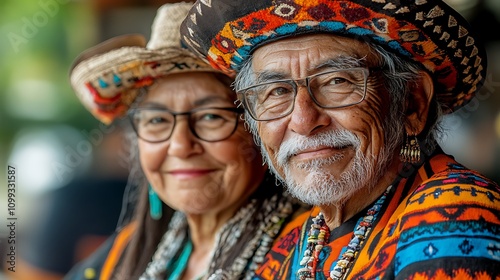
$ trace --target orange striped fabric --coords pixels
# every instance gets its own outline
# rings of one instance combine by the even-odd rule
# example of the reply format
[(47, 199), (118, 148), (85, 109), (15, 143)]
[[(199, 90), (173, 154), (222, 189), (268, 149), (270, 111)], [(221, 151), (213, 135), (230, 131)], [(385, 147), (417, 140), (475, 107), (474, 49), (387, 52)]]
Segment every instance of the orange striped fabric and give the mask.
[[(347, 279), (500, 279), (500, 189), (497, 184), (457, 163), (453, 158), (439, 152), (416, 170), (407, 178), (401, 177), (396, 180), (370, 232), (346, 274)], [(265, 258), (265, 262), (257, 271), (256, 279), (299, 279), (297, 275), (307, 242), (307, 233), (314, 218), (320, 210), (316, 207), (309, 212), (303, 214), (288, 224)], [(366, 215), (366, 210), (362, 210), (359, 214), (331, 232), (329, 243), (323, 247), (319, 259), (315, 279), (329, 279), (330, 271), (335, 267), (339, 255), (343, 253), (352, 236), (359, 219)]]
[(132, 223), (123, 228), (123, 229), (117, 236), (109, 253), (104, 263), (100, 276), (99, 280), (111, 280), (111, 276), (122, 255), (123, 252), (130, 240), (136, 228), (136, 223)]

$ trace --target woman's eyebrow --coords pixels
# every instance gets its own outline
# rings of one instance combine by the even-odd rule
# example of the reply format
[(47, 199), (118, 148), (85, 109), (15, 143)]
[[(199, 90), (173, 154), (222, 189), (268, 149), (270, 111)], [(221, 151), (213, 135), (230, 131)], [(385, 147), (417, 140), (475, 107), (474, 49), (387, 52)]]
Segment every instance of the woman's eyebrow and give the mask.
[(219, 102), (227, 102), (231, 103), (231, 101), (226, 97), (219, 94), (215, 94), (217, 95), (211, 95), (201, 99), (196, 100), (193, 104), (196, 106), (201, 106), (209, 104), (211, 104)]
[(147, 101), (143, 103), (138, 107), (147, 108), (160, 108), (162, 109), (167, 107), (164, 104), (152, 101)]

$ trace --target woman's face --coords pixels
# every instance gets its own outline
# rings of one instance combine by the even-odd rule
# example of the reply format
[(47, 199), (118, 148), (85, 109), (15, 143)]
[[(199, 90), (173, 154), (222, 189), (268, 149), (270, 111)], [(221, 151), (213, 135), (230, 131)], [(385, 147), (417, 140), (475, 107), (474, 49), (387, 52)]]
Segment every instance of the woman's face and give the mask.
[[(256, 188), (262, 179), (266, 169), (262, 164), (261, 157), (251, 135), (245, 130), (243, 122), (238, 116), (238, 124), (235, 132), (227, 139), (215, 142), (209, 142), (198, 139), (191, 131), (188, 122), (188, 117), (180, 114), (176, 119), (176, 124), (169, 139), (158, 143), (151, 143), (139, 138), (139, 149), (141, 165), (149, 182), (162, 200), (172, 208), (188, 214), (220, 214), (227, 211), (234, 212), (242, 203)], [(158, 80), (149, 88), (144, 100), (140, 103), (139, 108), (148, 108), (167, 109), (174, 112), (185, 112), (200, 108), (235, 108), (234, 101), (234, 93), (212, 73), (189, 73), (173, 74)], [(157, 119), (151, 122), (154, 126), (163, 121)], [(202, 116), (213, 121), (213, 115)], [(209, 132), (218, 128), (214, 126)]]

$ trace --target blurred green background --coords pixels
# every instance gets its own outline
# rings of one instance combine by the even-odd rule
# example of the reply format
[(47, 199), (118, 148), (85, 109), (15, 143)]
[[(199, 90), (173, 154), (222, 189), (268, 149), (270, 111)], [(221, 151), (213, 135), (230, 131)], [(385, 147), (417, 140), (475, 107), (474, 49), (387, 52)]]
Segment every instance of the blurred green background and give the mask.
[[(127, 33), (142, 33), (149, 37), (149, 29), (157, 7), (166, 1), (96, 1), (46, 0), (32, 1), (1, 0), (0, 5), (0, 92), (0, 162), (3, 168), (7, 162), (17, 166), (19, 177), (19, 191), (29, 191), (34, 188), (43, 189), (48, 184), (55, 187), (50, 177), (54, 177), (51, 171), (58, 170), (56, 165), (40, 160), (45, 157), (50, 159), (50, 153), (57, 153), (57, 147), (78, 152), (74, 142), (79, 138), (86, 135), (100, 124), (81, 106), (69, 84), (68, 75), (72, 62), (80, 52), (110, 37)], [(30, 176), (30, 186), (22, 186), (22, 180)], [(31, 155), (27, 158), (20, 145), (31, 151)], [(5, 183), (4, 172), (0, 172), (0, 180)], [(36, 144), (33, 138), (40, 137), (40, 143)], [(65, 176), (55, 175), (61, 179)]]
[[(48, 189), (60, 187), (87, 168), (91, 162), (88, 148), (95, 149), (100, 143), (92, 138), (96, 130), (104, 133), (105, 129), (83, 108), (71, 89), (68, 79), (68, 72), (75, 57), (84, 50), (108, 38), (128, 33), (142, 33), (149, 39), (150, 27), (157, 8), (164, 3), (178, 1), (101, 0), (1, 0), (0, 5), (0, 165), (3, 170), (0, 174), (0, 236), (6, 234), (7, 208), (7, 165), (15, 166), (17, 171), (16, 208), (19, 224), (29, 220), (32, 198)], [(447, 0), (472, 22), (487, 44), (489, 70), (486, 83), (480, 94), (467, 106), (445, 120), (446, 137), (441, 141), (445, 151), (456, 156), (459, 161), (471, 168), (475, 169), (500, 182), (500, 4), (499, 0)], [(69, 169), (60, 168), (70, 160), (74, 163)]]

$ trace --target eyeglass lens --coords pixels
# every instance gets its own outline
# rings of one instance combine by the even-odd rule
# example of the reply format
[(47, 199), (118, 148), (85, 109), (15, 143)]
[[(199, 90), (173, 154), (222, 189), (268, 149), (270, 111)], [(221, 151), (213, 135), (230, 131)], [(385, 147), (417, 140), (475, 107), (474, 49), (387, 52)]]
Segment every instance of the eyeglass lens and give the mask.
[(176, 125), (182, 122), (181, 118), (175, 119), (182, 115), (186, 115), (189, 127), (192, 133), (198, 138), (207, 141), (220, 141), (232, 135), (238, 123), (238, 112), (231, 110), (236, 108), (207, 108), (183, 113), (173, 113), (163, 109), (139, 109), (135, 111), (132, 118), (134, 127), (139, 137), (147, 141), (154, 142), (159, 142), (167, 140), (170, 138)]
[(286, 80), (272, 81), (256, 85), (247, 89), (242, 92), (245, 102), (253, 117), (258, 120), (269, 120), (278, 118), (289, 114), (293, 109), (295, 97), (297, 93), (298, 87), (297, 82), (305, 81), (309, 93), (315, 102), (320, 106), (324, 108), (335, 108), (348, 106), (356, 104), (363, 100), (366, 92), (366, 83), (368, 74), (368, 70), (364, 68), (354, 68), (342, 70), (334, 70), (310, 76), (302, 80)]

